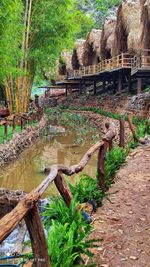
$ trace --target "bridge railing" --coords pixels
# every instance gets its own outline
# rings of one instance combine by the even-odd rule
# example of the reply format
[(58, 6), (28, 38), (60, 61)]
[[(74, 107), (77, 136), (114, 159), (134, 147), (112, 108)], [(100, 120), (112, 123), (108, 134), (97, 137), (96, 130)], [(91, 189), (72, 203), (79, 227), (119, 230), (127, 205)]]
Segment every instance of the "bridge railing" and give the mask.
[(98, 74), (105, 71), (111, 71), (111, 70), (123, 67), (126, 68), (131, 68), (131, 55), (128, 53), (123, 53), (119, 55), (110, 59), (106, 59), (101, 61), (101, 62), (96, 65), (92, 65), (84, 67), (79, 68), (79, 70), (74, 70), (72, 76), (75, 77), (81, 77), (85, 76)]
[(95, 65), (85, 66), (87, 67), (82, 67), (77, 70), (73, 70), (73, 71), (69, 73), (69, 77), (75, 77), (73, 78), (88, 76), (88, 75), (92, 75), (99, 74), (106, 71), (109, 71), (120, 68), (129, 68), (133, 73), (136, 69), (141, 68), (150, 68), (150, 50), (140, 50), (140, 52), (135, 55), (128, 53), (123, 53), (112, 58), (103, 60), (99, 63)]
[(141, 50), (141, 68), (150, 68), (150, 50), (148, 50), (144, 49), (146, 50)]

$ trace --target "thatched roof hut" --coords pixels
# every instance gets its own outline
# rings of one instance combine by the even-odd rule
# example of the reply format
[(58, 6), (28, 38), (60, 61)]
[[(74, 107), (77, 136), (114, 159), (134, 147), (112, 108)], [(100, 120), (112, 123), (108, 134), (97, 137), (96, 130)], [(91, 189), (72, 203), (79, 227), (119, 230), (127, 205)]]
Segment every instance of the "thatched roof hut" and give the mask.
[(72, 52), (68, 51), (63, 51), (61, 54), (60, 58), (59, 59), (59, 75), (65, 75), (71, 71), (72, 69)]
[(109, 17), (111, 18), (106, 18), (102, 31), (101, 35), (100, 48), (100, 54), (102, 59), (107, 59), (112, 57), (112, 52), (114, 40), (115, 33), (116, 21), (116, 17)]
[(142, 28), (141, 43), (141, 48), (144, 49), (150, 49), (150, 0), (144, 0), (142, 10), (142, 16), (141, 20), (142, 24)]
[(76, 69), (74, 70), (78, 69), (83, 66), (83, 58), (84, 46), (85, 40), (81, 39), (80, 39), (75, 43), (75, 47), (73, 51), (72, 58), (72, 63), (73, 69)]
[(101, 30), (96, 29), (92, 29), (92, 30), (87, 36), (86, 40), (84, 44), (83, 61), (83, 65), (85, 66), (94, 65), (100, 62), (100, 46), (101, 34)]
[(141, 0), (125, 0), (119, 7), (117, 14), (117, 21), (116, 26), (114, 43), (113, 48), (113, 55), (116, 55), (121, 53), (122, 52), (127, 52), (136, 53), (141, 47), (141, 43), (142, 25), (141, 20), (142, 8), (143, 4)]

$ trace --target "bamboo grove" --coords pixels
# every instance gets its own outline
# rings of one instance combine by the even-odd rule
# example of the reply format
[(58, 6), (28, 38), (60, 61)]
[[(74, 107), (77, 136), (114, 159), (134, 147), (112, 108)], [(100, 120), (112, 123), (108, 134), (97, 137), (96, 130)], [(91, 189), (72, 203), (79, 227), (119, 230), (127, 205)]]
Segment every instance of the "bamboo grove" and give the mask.
[(50, 71), (50, 69), (54, 68), (60, 53), (64, 49), (72, 46), (77, 35), (81, 30), (81, 24), (86, 23), (88, 19), (77, 7), (77, 0), (12, 0), (1, 0), (0, 7), (0, 22), (1, 26), (0, 33), (0, 84), (3, 84), (5, 88), (5, 93), (10, 113), (19, 113), (26, 112), (28, 103), (31, 93), (32, 86), (36, 75), (41, 75)]

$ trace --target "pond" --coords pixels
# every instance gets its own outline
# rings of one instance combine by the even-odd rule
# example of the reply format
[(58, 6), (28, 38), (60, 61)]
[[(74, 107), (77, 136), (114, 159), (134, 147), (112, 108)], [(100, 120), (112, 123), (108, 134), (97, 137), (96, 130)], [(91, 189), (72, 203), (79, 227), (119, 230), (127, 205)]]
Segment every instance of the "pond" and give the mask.
[[(70, 166), (78, 163), (87, 150), (92, 146), (92, 140), (90, 144), (89, 140), (84, 142), (84, 145), (79, 145), (75, 144), (76, 135), (74, 132), (66, 135), (52, 136), (46, 139), (42, 139), (22, 153), (18, 160), (10, 164), (2, 170), (0, 170), (0, 187), (10, 189), (18, 189), (23, 190), (28, 193), (29, 192), (40, 184), (46, 176), (42, 172), (44, 168), (50, 166), (54, 164), (62, 164), (66, 166)], [(91, 176), (95, 177), (97, 161), (97, 155), (94, 155), (91, 159), (88, 164), (83, 171), (83, 173), (86, 173)], [(47, 190), (43, 196), (46, 197), (58, 194), (58, 192), (53, 182)], [(68, 178), (74, 184), (79, 178), (79, 174)]]

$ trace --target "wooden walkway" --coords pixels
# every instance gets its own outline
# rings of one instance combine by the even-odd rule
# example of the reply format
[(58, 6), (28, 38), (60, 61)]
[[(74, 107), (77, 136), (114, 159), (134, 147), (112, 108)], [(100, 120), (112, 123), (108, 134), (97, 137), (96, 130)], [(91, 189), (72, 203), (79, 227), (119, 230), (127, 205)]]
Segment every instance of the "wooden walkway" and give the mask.
[[(90, 80), (94, 82), (100, 81), (104, 82), (108, 81), (113, 81), (114, 85), (114, 90), (116, 86), (117, 83), (118, 91), (121, 91), (122, 87), (121, 84), (123, 77), (124, 76), (122, 75), (127, 76), (129, 91), (130, 91), (131, 85), (131, 80), (136, 78), (137, 80), (137, 93), (141, 92), (142, 81), (140, 80), (143, 78), (150, 78), (150, 50), (141, 50), (135, 55), (127, 53), (123, 53), (117, 56), (110, 59), (106, 59), (101, 61), (101, 62), (96, 65), (92, 65), (84, 67), (79, 68), (78, 70), (74, 70), (70, 72), (65, 76), (60, 76), (61, 83), (67, 83), (65, 82), (69, 80), (71, 84), (74, 80), (84, 81), (88, 81)], [(95, 86), (93, 87), (96, 87), (96, 83)], [(82, 87), (82, 85), (79, 86)]]

